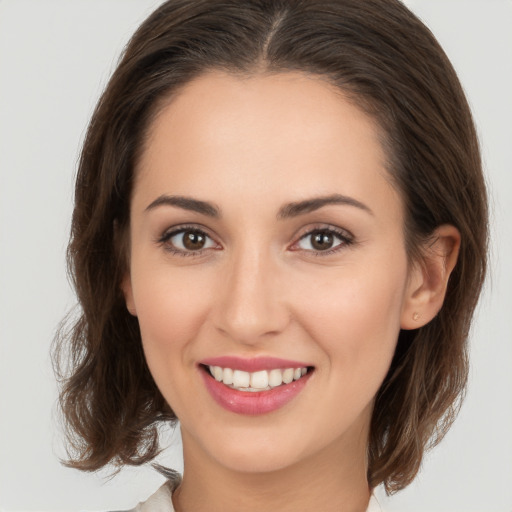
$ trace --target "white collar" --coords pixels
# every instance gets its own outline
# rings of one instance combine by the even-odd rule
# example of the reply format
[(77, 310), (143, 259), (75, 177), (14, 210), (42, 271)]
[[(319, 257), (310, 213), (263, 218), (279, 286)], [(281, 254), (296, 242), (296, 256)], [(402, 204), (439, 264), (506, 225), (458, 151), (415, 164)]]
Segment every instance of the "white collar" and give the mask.
[[(175, 512), (172, 500), (172, 494), (182, 479), (178, 476), (166, 481), (157, 491), (144, 502), (140, 504), (129, 512)], [(375, 495), (372, 495), (369, 502), (366, 512), (383, 512)]]

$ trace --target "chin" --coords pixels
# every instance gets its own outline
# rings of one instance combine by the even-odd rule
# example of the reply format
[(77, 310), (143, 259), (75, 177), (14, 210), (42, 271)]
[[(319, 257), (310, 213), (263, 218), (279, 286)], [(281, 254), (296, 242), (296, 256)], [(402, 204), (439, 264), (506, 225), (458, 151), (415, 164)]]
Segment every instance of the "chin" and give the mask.
[(274, 447), (273, 453), (269, 454), (266, 450), (236, 451), (232, 450), (218, 455), (218, 461), (228, 470), (239, 473), (254, 474), (270, 473), (279, 471), (290, 467), (297, 463), (298, 459), (296, 454), (288, 454), (276, 452)]
[(305, 463), (308, 467), (316, 455), (323, 457), (322, 453), (332, 453), (339, 438), (334, 439), (326, 445), (324, 443), (329, 437), (330, 432), (326, 432), (323, 436), (318, 437), (308, 436), (308, 431), (298, 425), (296, 429), (289, 425), (282, 425), (278, 429), (275, 421), (273, 429), (259, 429), (255, 427), (241, 430), (232, 429), (223, 436), (211, 436), (215, 443), (210, 442), (206, 448), (212, 458), (219, 464), (228, 470), (241, 473), (269, 473), (281, 471)]

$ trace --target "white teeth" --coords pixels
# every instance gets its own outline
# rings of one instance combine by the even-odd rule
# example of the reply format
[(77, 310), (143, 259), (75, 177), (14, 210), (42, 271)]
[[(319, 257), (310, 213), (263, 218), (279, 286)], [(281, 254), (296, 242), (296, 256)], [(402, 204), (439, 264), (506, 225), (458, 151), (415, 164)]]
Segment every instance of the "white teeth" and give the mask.
[(255, 372), (250, 375), (250, 387), (258, 389), (263, 389), (268, 387), (269, 377), (267, 371), (263, 370), (264, 371)]
[(293, 368), (289, 368), (283, 371), (283, 383), (287, 384), (293, 382), (294, 370)]
[(215, 379), (220, 382), (221, 381), (223, 380), (223, 370), (221, 367), (215, 366), (214, 368), (214, 372), (213, 374)]
[(274, 369), (269, 371), (268, 383), (270, 387), (276, 387), (281, 385), (282, 383), (282, 371), (278, 369)]
[(284, 384), (288, 384), (299, 379), (307, 373), (307, 367), (282, 369), (263, 370), (251, 373), (240, 370), (234, 370), (230, 368), (222, 368), (218, 366), (209, 366), (210, 373), (218, 382), (222, 382), (226, 385), (235, 389), (254, 392), (265, 390), (269, 390)]
[(234, 370), (233, 373), (233, 386), (237, 388), (246, 388), (250, 386), (250, 374), (247, 372), (239, 370)]
[(233, 370), (230, 368), (225, 368), (223, 371), (223, 383), (227, 385), (233, 384)]

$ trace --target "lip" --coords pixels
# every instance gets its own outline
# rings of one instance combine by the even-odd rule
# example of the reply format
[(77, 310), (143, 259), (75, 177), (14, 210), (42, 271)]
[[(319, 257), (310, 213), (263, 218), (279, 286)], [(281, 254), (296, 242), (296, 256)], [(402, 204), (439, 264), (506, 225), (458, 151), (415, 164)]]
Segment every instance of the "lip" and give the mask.
[(255, 372), (265, 370), (279, 369), (284, 370), (288, 368), (296, 368), (309, 367), (313, 365), (303, 362), (302, 362), (272, 357), (261, 357), (248, 359), (234, 356), (223, 356), (205, 359), (199, 362), (201, 365), (208, 366), (218, 366), (224, 368), (236, 369), (248, 372)]
[[(284, 384), (273, 389), (269, 390), (254, 392), (246, 392), (233, 389), (214, 379), (205, 367), (200, 366), (200, 373), (203, 380), (208, 391), (212, 397), (220, 406), (229, 411), (234, 413), (246, 415), (259, 415), (269, 413), (278, 410), (297, 396), (304, 388), (312, 375), (313, 371), (308, 371), (308, 373), (299, 379), (288, 384)], [(282, 368), (279, 366), (275, 366), (271, 369)]]

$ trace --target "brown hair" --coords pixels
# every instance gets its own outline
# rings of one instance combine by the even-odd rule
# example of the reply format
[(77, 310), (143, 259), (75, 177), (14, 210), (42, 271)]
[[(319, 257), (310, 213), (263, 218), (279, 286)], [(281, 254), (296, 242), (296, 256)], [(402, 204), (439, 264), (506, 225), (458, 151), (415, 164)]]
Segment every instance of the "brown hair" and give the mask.
[(163, 4), (144, 22), (131, 39), (93, 115), (82, 150), (76, 182), (75, 202), (68, 256), (69, 267), (81, 307), (80, 315), (58, 336), (54, 356), (62, 383), (61, 399), (70, 441), (69, 466), (93, 471), (107, 464), (140, 464), (150, 460), (158, 453), (158, 424), (163, 421), (177, 421), (155, 384), (144, 359), (137, 320), (128, 313), (119, 285), (126, 268), (121, 235), (129, 222), (129, 205), (134, 169), (149, 124), (161, 104), (189, 81), (208, 70), (219, 69), (238, 74), (274, 73), (297, 70), (322, 76), (336, 86), (378, 121), (383, 131), (389, 171), (404, 200), (406, 212), (406, 240), (410, 257), (418, 260), (420, 244), (442, 223), (457, 226), (462, 238), (458, 263), (450, 278), (444, 306), (432, 322), (414, 331), (401, 331), (391, 368), (376, 397), (368, 448), (368, 478), (371, 488), (383, 482), (390, 493), (407, 486), (418, 472), (425, 448), (439, 442), (457, 414), (467, 379), (467, 336), (485, 274), (487, 245), (487, 203), (477, 138), (468, 104), (452, 66), (430, 31), (397, 0), (172, 0)]

